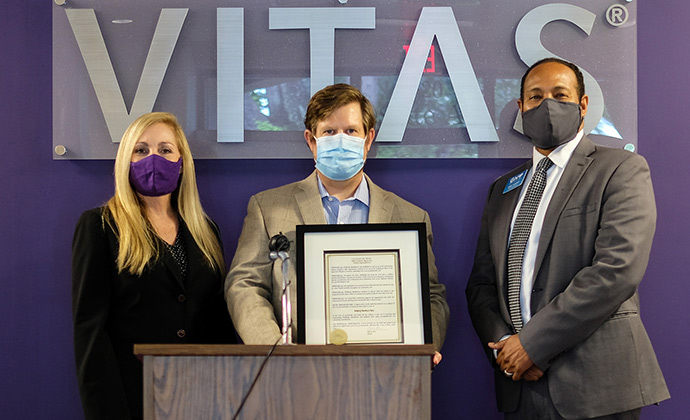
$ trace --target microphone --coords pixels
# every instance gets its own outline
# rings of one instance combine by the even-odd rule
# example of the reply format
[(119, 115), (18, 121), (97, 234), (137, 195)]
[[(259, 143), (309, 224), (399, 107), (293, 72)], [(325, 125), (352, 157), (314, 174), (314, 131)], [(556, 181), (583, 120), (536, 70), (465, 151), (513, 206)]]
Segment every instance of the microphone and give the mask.
[(290, 247), (290, 242), (288, 238), (281, 232), (275, 235), (269, 240), (269, 249), (271, 253), (276, 252), (285, 252), (289, 251)]
[(290, 242), (286, 236), (279, 232), (279, 234), (272, 236), (269, 242), (269, 256), (272, 261), (276, 261), (279, 257), (282, 261), (282, 280), (283, 288), (281, 297), (282, 311), (282, 338), (283, 344), (292, 344), (292, 316), (290, 296), (290, 280), (288, 271)]

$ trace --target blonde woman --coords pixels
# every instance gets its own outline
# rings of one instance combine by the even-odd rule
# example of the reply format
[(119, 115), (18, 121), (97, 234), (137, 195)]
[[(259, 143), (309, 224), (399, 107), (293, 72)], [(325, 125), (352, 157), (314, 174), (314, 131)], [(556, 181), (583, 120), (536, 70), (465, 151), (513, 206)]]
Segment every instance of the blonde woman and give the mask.
[(223, 297), (224, 258), (217, 227), (205, 214), (200, 203), (191, 153), (185, 136), (175, 117), (167, 113), (150, 113), (142, 116), (132, 123), (123, 136), (115, 162), (115, 194), (104, 206), (84, 213), (77, 224), (73, 241), (72, 284), (75, 352), (78, 382), (86, 419), (142, 419), (142, 364), (132, 353), (134, 343), (235, 343), (235, 335)]

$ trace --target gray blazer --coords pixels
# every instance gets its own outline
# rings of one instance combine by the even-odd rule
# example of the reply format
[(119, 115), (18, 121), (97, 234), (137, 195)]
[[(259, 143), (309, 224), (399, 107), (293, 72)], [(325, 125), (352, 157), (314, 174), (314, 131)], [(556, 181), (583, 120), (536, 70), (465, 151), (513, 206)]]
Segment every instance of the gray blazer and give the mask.
[[(309, 177), (301, 181), (258, 193), (250, 198), (247, 213), (234, 258), (225, 282), (225, 294), (231, 316), (241, 339), (247, 344), (272, 344), (280, 338), (281, 301), (282, 279), (280, 262), (273, 263), (269, 258), (269, 239), (281, 231), (293, 244), (296, 238), (296, 224), (326, 224), (322, 202), (318, 189), (317, 176), (315, 171)], [(445, 286), (439, 283), (432, 247), (433, 238), (429, 216), (424, 210), (377, 186), (365, 174), (370, 193), (369, 223), (391, 223), (422, 222), (426, 224), (433, 342), (436, 349), (440, 350), (444, 342), (449, 313), (445, 297)], [(291, 294), (293, 319), (297, 319), (295, 257), (296, 249), (292, 246), (289, 252), (291, 263), (289, 273), (293, 287)], [(293, 327), (293, 338), (297, 337), (297, 329)]]
[[(599, 147), (584, 137), (573, 153), (546, 212), (537, 252), (531, 304), (532, 317), (519, 334), (521, 343), (532, 360), (548, 377), (551, 399), (562, 416), (568, 418), (590, 418), (633, 409), (670, 398), (655, 355), (639, 314), (638, 286), (645, 272), (655, 229), (656, 209), (648, 165), (642, 156), (622, 150)], [(473, 269), (466, 288), (468, 306), (473, 324), (495, 370), (496, 390), (499, 409), (506, 412), (515, 411), (522, 386), (501, 373), (487, 344), (512, 332), (507, 302), (507, 249), (512, 216), (520, 194), (520, 188), (502, 194), (508, 179), (532, 166), (531, 160), (493, 182), (485, 206)]]

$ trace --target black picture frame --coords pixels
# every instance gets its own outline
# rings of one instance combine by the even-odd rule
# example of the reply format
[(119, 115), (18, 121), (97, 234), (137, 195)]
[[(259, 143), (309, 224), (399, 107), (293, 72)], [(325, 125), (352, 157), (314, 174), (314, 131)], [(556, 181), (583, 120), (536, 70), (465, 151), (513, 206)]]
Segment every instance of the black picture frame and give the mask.
[[(413, 304), (402, 306), (402, 319), (406, 326), (421, 326), (422, 332), (415, 328), (412, 334), (404, 334), (404, 339), (401, 344), (432, 344), (432, 339), (428, 255), (425, 223), (393, 223), (386, 224), (301, 225), (296, 226), (297, 322), (298, 331), (297, 344), (326, 344), (329, 337), (320, 337), (320, 333), (315, 334), (319, 339), (315, 341), (312, 334), (308, 337), (307, 331), (326, 329), (311, 324), (320, 323), (321, 317), (316, 318), (320, 321), (315, 321), (306, 313), (319, 305), (325, 305), (325, 293), (313, 290), (321, 288), (325, 280), (323, 262), (312, 257), (327, 252), (372, 252), (398, 250), (403, 261), (401, 273), (403, 291)], [(321, 298), (321, 302), (308, 304), (306, 290), (309, 290), (309, 298), (315, 301), (314, 295)]]

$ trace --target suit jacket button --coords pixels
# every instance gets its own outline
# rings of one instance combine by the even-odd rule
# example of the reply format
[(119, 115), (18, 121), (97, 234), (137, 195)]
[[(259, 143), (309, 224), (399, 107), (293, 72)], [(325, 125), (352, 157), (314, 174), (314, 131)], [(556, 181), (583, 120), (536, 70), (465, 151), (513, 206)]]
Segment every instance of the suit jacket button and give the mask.
[(185, 337), (186, 333), (184, 329), (179, 329), (177, 333), (177, 335), (179, 338), (183, 338)]
[(180, 302), (181, 303), (186, 301), (186, 296), (184, 294), (180, 294), (178, 297), (178, 302)]

